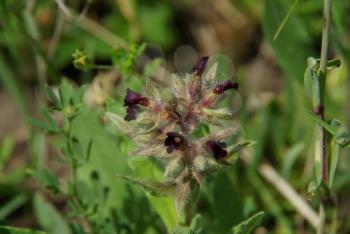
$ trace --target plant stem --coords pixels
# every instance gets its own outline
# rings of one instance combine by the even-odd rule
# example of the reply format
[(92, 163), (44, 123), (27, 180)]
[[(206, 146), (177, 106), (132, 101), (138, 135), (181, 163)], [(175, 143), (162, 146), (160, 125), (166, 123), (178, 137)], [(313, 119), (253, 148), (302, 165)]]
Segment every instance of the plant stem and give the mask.
[[(323, 24), (322, 38), (321, 53), (320, 63), (319, 78), (320, 87), (319, 98), (319, 102), (314, 108), (315, 113), (323, 120), (325, 119), (325, 113), (324, 115), (325, 110), (324, 103), (325, 91), (325, 87), (327, 72), (328, 53), (329, 43), (330, 22), (331, 8), (331, 0), (324, 0)], [(326, 146), (326, 134), (325, 129), (321, 126), (318, 127), (319, 134), (319, 138), (317, 142), (316, 141), (316, 146), (321, 154), (322, 179), (326, 182), (328, 180), (327, 169)]]
[[(324, 0), (323, 17), (323, 22), (322, 39), (321, 50), (320, 67), (318, 76), (319, 78), (320, 91), (319, 96), (320, 94), (318, 106), (314, 106), (314, 110), (317, 115), (323, 120), (325, 119), (325, 108), (324, 104), (325, 92), (325, 88), (327, 73), (328, 54), (329, 44), (330, 23), (331, 9), (331, 0)], [(321, 161), (322, 179), (326, 184), (328, 179), (327, 170), (326, 143), (326, 133), (324, 128), (320, 124), (318, 127), (319, 134), (319, 138), (316, 142), (316, 147), (320, 148), (315, 152), (321, 152)], [(319, 227), (317, 230), (317, 234), (320, 234), (324, 233), (324, 224), (326, 217), (325, 208), (326, 208), (321, 199), (319, 210), (319, 221), (320, 219)]]

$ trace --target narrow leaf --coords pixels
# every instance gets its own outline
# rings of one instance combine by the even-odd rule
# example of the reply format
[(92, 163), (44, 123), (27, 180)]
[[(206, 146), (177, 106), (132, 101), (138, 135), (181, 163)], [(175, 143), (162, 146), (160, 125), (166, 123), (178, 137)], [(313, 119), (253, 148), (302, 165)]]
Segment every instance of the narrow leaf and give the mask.
[(248, 234), (252, 233), (253, 230), (261, 224), (264, 213), (262, 210), (261, 212), (259, 212), (253, 216), (242, 222), (234, 227), (233, 226), (232, 233), (235, 234)]
[(311, 117), (312, 120), (316, 122), (316, 123), (321, 125), (323, 127), (331, 134), (334, 136), (336, 133), (336, 129), (326, 122), (322, 120), (316, 115), (310, 111), (307, 110), (303, 108), (299, 108), (302, 110)]
[(51, 88), (52, 87), (46, 86), (46, 90), (49, 98), (52, 103), (57, 109), (61, 109), (62, 107), (61, 103), (59, 99)]
[(273, 41), (275, 41), (278, 37), (282, 30), (286, 24), (288, 20), (292, 14), (294, 10), (298, 3), (298, 0), (295, 0), (293, 4), (288, 11), (288, 12), (282, 21), (280, 25), (275, 33), (273, 37)]
[(340, 146), (336, 142), (332, 142), (331, 147), (330, 164), (329, 181), (329, 187), (331, 188), (333, 184), (335, 174), (338, 162), (339, 154), (339, 150)]
[(0, 233), (5, 234), (45, 234), (45, 232), (39, 231), (23, 228), (12, 227), (4, 226), (0, 226)]

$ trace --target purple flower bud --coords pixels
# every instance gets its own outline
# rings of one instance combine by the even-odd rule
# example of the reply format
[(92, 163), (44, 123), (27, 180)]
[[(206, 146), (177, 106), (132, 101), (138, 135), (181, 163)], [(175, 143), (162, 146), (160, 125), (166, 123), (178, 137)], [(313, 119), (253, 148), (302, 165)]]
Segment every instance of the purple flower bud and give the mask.
[(224, 149), (222, 149), (227, 147), (226, 143), (218, 141), (213, 141), (211, 140), (206, 142), (206, 149), (215, 159), (219, 159), (223, 158), (227, 156), (227, 151)]
[(176, 132), (168, 132), (167, 134), (167, 138), (166, 138), (164, 143), (167, 147), (167, 151), (168, 153), (172, 153), (175, 150), (179, 148), (183, 144), (185, 140), (183, 136), (180, 134)]
[(208, 56), (204, 56), (206, 57), (202, 57), (197, 63), (194, 67), (193, 70), (194, 73), (195, 71), (198, 75), (202, 75), (206, 67), (208, 59)]
[(124, 106), (127, 106), (127, 115), (123, 118), (127, 121), (130, 121), (136, 119), (136, 118), (138, 107), (137, 105), (148, 106), (149, 104), (149, 100), (148, 98), (143, 96), (138, 93), (135, 92), (128, 88), (127, 91), (127, 93), (124, 99)]
[(136, 105), (129, 105), (127, 108), (127, 114), (124, 118), (124, 120), (129, 121), (136, 119), (136, 116), (138, 108)]
[(220, 84), (216, 86), (213, 90), (214, 93), (217, 94), (221, 94), (227, 90), (231, 89), (235, 89), (237, 90), (239, 86), (238, 83), (230, 81), (231, 80), (226, 80), (224, 81)]
[(128, 88), (127, 91), (127, 93), (124, 100), (124, 106), (138, 105), (137, 104), (144, 106), (148, 106), (149, 102), (149, 100), (148, 98), (143, 96), (138, 93), (135, 92)]

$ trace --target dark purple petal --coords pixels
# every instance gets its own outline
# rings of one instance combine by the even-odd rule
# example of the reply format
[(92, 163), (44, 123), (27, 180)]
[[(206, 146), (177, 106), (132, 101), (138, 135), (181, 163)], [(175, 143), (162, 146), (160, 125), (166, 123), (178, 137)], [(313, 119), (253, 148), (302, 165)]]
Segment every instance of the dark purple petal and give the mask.
[(167, 145), (167, 151), (168, 153), (172, 153), (172, 152), (180, 147), (184, 142), (184, 137), (180, 134), (176, 132), (169, 132), (168, 134), (167, 132), (167, 137), (164, 143), (166, 147)]
[(127, 108), (127, 114), (124, 118), (124, 120), (129, 121), (136, 119), (137, 111), (138, 107), (135, 105), (129, 105)]
[(237, 90), (239, 86), (238, 83), (230, 81), (231, 80), (226, 80), (224, 81), (220, 84), (216, 86), (213, 90), (213, 92), (217, 94), (221, 94), (227, 90), (231, 89), (235, 89)]
[(227, 147), (226, 143), (218, 141), (207, 141), (206, 145), (206, 149), (215, 159), (219, 159), (223, 158), (227, 156), (227, 151), (224, 149), (222, 149)]
[(124, 100), (124, 106), (136, 105), (138, 104), (144, 106), (148, 106), (149, 102), (149, 100), (148, 98), (143, 96), (136, 92), (135, 92), (128, 88), (127, 91), (127, 93)]
[(200, 75), (202, 75), (206, 67), (208, 60), (208, 56), (204, 56), (206, 57), (202, 57), (195, 66), (194, 65), (193, 71)]

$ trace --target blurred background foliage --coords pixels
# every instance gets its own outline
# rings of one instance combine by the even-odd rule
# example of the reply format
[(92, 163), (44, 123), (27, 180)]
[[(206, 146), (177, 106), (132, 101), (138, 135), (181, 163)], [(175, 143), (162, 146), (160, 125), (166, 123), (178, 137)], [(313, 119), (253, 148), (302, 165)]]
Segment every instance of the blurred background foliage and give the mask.
[[(72, 133), (84, 151), (93, 140), (89, 161), (78, 168), (78, 180), (82, 185), (81, 197), (90, 207), (97, 203), (104, 203), (95, 218), (102, 227), (100, 233), (165, 233), (175, 227), (177, 219), (171, 199), (154, 197), (144, 192), (141, 188), (118, 179), (116, 175), (134, 175), (139, 177), (160, 178), (161, 174), (151, 159), (127, 159), (127, 152), (133, 147), (127, 138), (115, 132), (107, 132), (102, 118), (105, 109), (123, 114), (122, 100), (127, 86), (141, 92), (145, 75), (166, 83), (167, 73), (180, 70), (173, 60), (181, 45), (190, 45), (201, 55), (213, 56), (223, 52), (221, 74), (240, 83), (240, 96), (233, 99), (234, 105), (241, 105), (232, 124), (240, 125), (244, 138), (258, 142), (244, 153), (252, 156), (249, 165), (240, 160), (232, 167), (206, 180), (196, 211), (202, 216), (205, 233), (228, 233), (233, 226), (261, 210), (266, 211), (262, 224), (255, 233), (312, 233), (312, 228), (278, 192), (257, 171), (262, 162), (270, 163), (296, 190), (301, 196), (306, 197), (308, 184), (313, 180), (313, 148), (314, 122), (298, 108), (312, 109), (304, 89), (303, 78), (308, 56), (318, 57), (322, 30), (322, 1), (314, 0), (298, 1), (289, 18), (275, 40), (274, 35), (290, 8), (295, 4), (295, 0), (168, 0), (90, 0), (60, 1), (75, 15), (71, 17), (52, 0), (1, 0), (0, 8), (0, 224), (44, 230), (50, 233), (68, 233), (72, 230), (79, 233), (73, 223), (84, 225), (83, 218), (69, 219), (62, 216), (67, 210), (69, 198), (55, 195), (42, 185), (63, 185), (70, 174), (69, 168), (61, 162), (62, 137), (52, 133), (47, 135), (33, 124), (33, 119), (44, 119), (41, 109), (48, 103), (45, 84), (55, 87), (62, 83), (66, 97), (74, 97), (78, 86), (86, 85), (84, 101), (77, 117), (72, 121)], [(327, 79), (326, 114), (341, 120), (345, 125), (350, 126), (349, 88), (350, 36), (350, 1), (334, 0), (332, 10), (331, 57), (342, 59), (342, 67), (332, 71)], [(343, 149), (334, 184), (338, 205), (338, 233), (350, 233), (349, 205), (350, 162), (348, 158), (348, 149)], [(81, 70), (74, 67), (72, 54), (78, 49), (85, 52), (93, 64), (89, 69)], [(95, 191), (99, 186), (109, 192), (106, 200)], [(234, 72), (223, 65), (231, 59), (234, 65)], [(195, 62), (187, 57), (180, 58), (188, 62), (189, 71)], [(30, 176), (34, 172), (39, 181), (44, 182), (40, 184)], [(155, 59), (145, 67), (144, 62), (148, 58)], [(48, 175), (42, 172), (46, 168), (53, 172)], [(63, 117), (54, 115), (59, 124)], [(112, 65), (114, 70), (103, 68)]]

